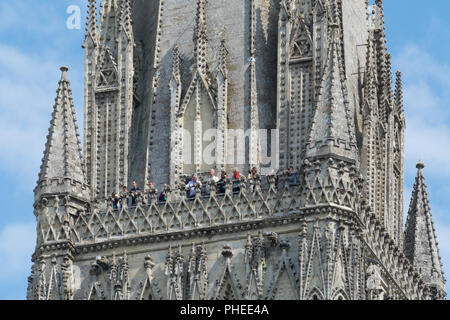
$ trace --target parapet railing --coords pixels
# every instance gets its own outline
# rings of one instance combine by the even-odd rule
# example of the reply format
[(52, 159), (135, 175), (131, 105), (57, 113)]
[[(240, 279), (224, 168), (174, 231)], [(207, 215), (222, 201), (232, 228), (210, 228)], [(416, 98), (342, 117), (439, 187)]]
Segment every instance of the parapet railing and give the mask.
[(157, 190), (150, 190), (147, 204), (143, 193), (138, 193), (135, 198), (136, 206), (128, 205), (126, 200), (120, 206), (114, 209), (110, 201), (88, 212), (79, 215), (75, 220), (72, 230), (72, 241), (79, 243), (93, 243), (113, 239), (119, 239), (136, 235), (147, 235), (180, 232), (243, 222), (257, 221), (270, 217), (282, 216), (297, 211), (302, 207), (301, 186), (291, 181), (287, 175), (267, 177), (268, 184), (265, 188), (261, 188), (261, 179), (257, 177), (251, 184), (244, 177), (234, 182), (228, 179), (224, 182), (223, 193), (215, 182), (208, 183), (208, 189), (202, 193), (202, 188), (199, 184), (195, 185), (195, 196), (191, 198), (188, 197), (185, 184), (181, 184), (174, 190), (166, 185), (165, 189), (167, 201), (158, 201)]
[[(286, 187), (299, 187), (300, 176), (296, 173), (285, 173), (285, 174), (262, 176), (256, 176), (249, 180), (242, 176), (237, 180), (226, 179), (225, 181), (221, 182), (208, 181), (199, 183), (194, 186), (195, 195), (200, 195), (200, 199), (207, 200), (213, 195), (217, 197), (223, 197), (227, 194), (237, 195), (242, 191), (250, 196), (256, 189), (265, 192), (271, 189), (277, 190)], [(113, 196), (105, 200), (106, 207), (111, 207), (116, 210), (120, 209), (125, 205), (129, 207), (136, 207), (137, 204), (146, 205), (156, 204), (162, 206), (168, 201), (176, 202), (182, 200), (185, 196), (187, 201), (193, 201), (197, 198), (194, 196), (190, 197), (189, 194), (191, 190), (186, 183), (179, 182), (174, 189), (165, 184), (162, 191), (166, 199), (161, 200), (157, 189), (153, 188), (148, 190), (143, 193), (138, 190), (134, 198), (127, 193), (126, 197), (120, 196), (120, 202), (115, 205)], [(105, 211), (105, 205), (101, 206)]]

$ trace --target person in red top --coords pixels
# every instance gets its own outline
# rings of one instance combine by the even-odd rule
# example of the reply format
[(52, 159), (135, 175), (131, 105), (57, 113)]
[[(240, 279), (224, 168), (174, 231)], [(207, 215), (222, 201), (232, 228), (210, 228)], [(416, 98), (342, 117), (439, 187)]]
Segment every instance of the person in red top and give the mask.
[(233, 184), (233, 193), (239, 193), (240, 191), (240, 172), (238, 168), (235, 168), (233, 171), (233, 176), (232, 180)]

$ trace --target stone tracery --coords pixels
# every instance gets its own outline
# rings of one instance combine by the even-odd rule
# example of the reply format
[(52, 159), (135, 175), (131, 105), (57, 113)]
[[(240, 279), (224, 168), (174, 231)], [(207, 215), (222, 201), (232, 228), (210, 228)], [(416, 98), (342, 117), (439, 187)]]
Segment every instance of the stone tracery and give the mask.
[[(63, 67), (39, 180), (35, 192), (35, 211), (38, 227), (37, 246), (27, 295), (29, 299), (337, 299), (445, 299), (445, 283), (423, 175), (424, 164), (419, 164), (405, 235), (403, 229), (404, 117), (401, 74), (397, 73), (394, 93), (392, 88), (390, 57), (386, 47), (382, 1), (376, 0), (371, 20), (366, 17), (368, 2), (334, 0), (280, 1), (279, 7), (270, 0), (236, 2), (246, 12), (245, 35), (238, 34), (239, 23), (215, 22), (217, 12), (221, 10), (214, 1), (198, 0), (174, 11), (171, 0), (150, 2), (136, 9), (129, 0), (102, 0), (101, 21), (97, 23), (96, 0), (90, 0), (84, 48), (86, 54), (85, 127), (85, 151), (82, 155), (66, 67)], [(258, 178), (250, 188), (243, 179), (234, 183), (238, 191), (234, 191), (231, 180), (226, 180), (224, 194), (219, 194), (216, 185), (210, 184), (210, 194), (202, 196), (199, 187), (194, 198), (187, 199), (184, 186), (177, 182), (184, 174), (199, 173), (210, 168), (227, 169), (226, 156), (232, 153), (226, 134), (227, 128), (256, 129), (267, 123), (261, 101), (261, 90), (277, 91), (276, 126), (280, 131), (280, 163), (282, 171), (292, 166), (298, 170), (293, 184), (288, 174)], [(140, 193), (136, 206), (125, 203), (117, 210), (104, 204), (102, 200), (140, 174), (140, 185), (155, 179), (158, 185), (165, 183), (166, 200), (158, 202), (156, 189), (149, 193), (150, 203), (143, 203)], [(208, 128), (217, 129), (216, 157), (212, 166), (199, 161), (205, 149), (201, 132)], [(150, 19), (155, 25), (150, 43), (137, 44), (142, 23), (138, 9), (151, 11)], [(259, 141), (251, 134), (246, 151), (246, 167), (259, 167)], [(172, 21), (171, 11), (195, 21), (184, 35)], [(359, 76), (361, 96), (355, 94), (355, 82), (351, 77), (354, 59), (365, 66), (364, 76)], [(269, 41), (268, 34), (278, 34), (277, 48), (268, 47), (273, 54), (258, 52), (261, 39)], [(190, 132), (193, 146), (190, 165), (184, 161), (187, 144), (182, 129)], [(277, 68), (277, 79), (258, 78), (261, 68)], [(354, 38), (368, 42), (364, 54), (353, 53)], [(352, 29), (351, 22), (367, 22), (367, 29), (360, 33)], [(270, 6), (277, 10), (264, 12), (268, 17), (259, 17), (262, 6)], [(350, 8), (360, 14), (347, 21)], [(238, 71), (248, 66), (249, 79)], [(217, 48), (216, 62), (208, 52)], [(138, 25), (131, 23), (135, 15)], [(270, 20), (279, 22), (271, 27)]]

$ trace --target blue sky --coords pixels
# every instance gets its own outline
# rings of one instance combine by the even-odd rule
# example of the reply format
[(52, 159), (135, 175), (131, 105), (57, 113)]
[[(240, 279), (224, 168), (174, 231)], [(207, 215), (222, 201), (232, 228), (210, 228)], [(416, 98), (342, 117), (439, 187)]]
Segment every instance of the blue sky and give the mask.
[[(30, 259), (35, 243), (35, 218), (33, 214), (33, 191), (36, 182), (60, 74), (59, 67), (66, 64), (70, 67), (69, 73), (80, 127), (82, 126), (83, 104), (83, 53), (81, 46), (84, 36), (84, 19), (79, 30), (71, 30), (66, 27), (66, 21), (69, 15), (66, 11), (70, 5), (78, 5), (85, 16), (87, 0), (1, 0), (0, 5), (0, 125), (2, 131), (0, 138), (0, 193), (3, 199), (0, 209), (0, 299), (25, 299), (27, 283), (31, 265)], [(405, 108), (407, 119), (406, 142), (405, 211), (407, 209), (416, 171), (415, 165), (420, 158), (426, 165), (425, 172), (431, 204), (446, 275), (450, 275), (450, 215), (446, 208), (450, 208), (450, 164), (450, 61), (450, 21), (448, 17), (450, 2), (446, 0), (423, 1), (417, 0), (385, 0), (385, 15), (387, 27), (388, 46), (393, 56), (393, 68), (402, 70), (404, 77)]]

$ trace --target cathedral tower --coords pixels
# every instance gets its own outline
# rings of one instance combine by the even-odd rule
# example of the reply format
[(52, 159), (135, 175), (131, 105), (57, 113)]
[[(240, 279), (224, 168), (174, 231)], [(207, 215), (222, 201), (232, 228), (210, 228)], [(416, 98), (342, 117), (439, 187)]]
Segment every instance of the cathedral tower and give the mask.
[(86, 62), (85, 70), (85, 158), (88, 181), (92, 188), (93, 196), (104, 198), (108, 196), (113, 192), (119, 192), (120, 185), (128, 185), (130, 178), (130, 152), (131, 128), (134, 106), (134, 39), (131, 12), (131, 5), (129, 0), (118, 0), (102, 1), (100, 13), (101, 19), (99, 26), (97, 22), (96, 0), (91, 0), (89, 4), (86, 38), (84, 45)]
[[(63, 68), (35, 198), (38, 237), (28, 289), (28, 299), (226, 299), (327, 299), (332, 300), (445, 299), (445, 282), (423, 176), (423, 166), (420, 162), (405, 232), (403, 228), (404, 158), (405, 123), (401, 72), (396, 73), (394, 85), (386, 39), (382, 1), (350, 0), (106, 0), (89, 0), (85, 42), (85, 116), (84, 157), (81, 151), (66, 67)], [(226, 179), (187, 189), (184, 181), (197, 173), (201, 181), (210, 168), (229, 173), (236, 167), (241, 171), (240, 179)], [(108, 200), (108, 196), (135, 180), (143, 191)], [(254, 166), (259, 172), (248, 182), (245, 173)], [(268, 155), (279, 157), (279, 163), (265, 163)], [(266, 144), (278, 147), (267, 154)]]

